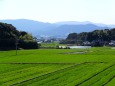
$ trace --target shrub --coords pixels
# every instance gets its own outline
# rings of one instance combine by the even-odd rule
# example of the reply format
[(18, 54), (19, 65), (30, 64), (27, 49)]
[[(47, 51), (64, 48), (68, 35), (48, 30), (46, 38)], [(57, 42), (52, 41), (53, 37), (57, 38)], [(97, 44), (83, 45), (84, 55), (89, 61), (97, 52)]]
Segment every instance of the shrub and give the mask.
[(20, 40), (19, 43), (19, 47), (25, 49), (38, 49), (39, 47), (36, 41), (28, 40)]

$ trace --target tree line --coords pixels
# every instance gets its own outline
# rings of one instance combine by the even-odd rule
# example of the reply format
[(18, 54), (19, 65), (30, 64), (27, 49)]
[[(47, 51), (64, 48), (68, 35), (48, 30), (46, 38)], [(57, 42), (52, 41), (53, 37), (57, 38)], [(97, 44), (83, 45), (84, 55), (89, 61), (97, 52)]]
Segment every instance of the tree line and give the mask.
[(87, 32), (77, 33), (70, 33), (66, 39), (67, 40), (64, 40), (60, 43), (69, 44), (83, 44), (83, 42), (87, 41), (93, 43), (98, 43), (98, 45), (108, 44), (111, 40), (115, 40), (115, 28), (111, 29), (107, 29), (101, 30), (95, 30), (91, 32)]
[(32, 35), (24, 31), (18, 31), (13, 25), (5, 23), (1, 23), (0, 21), (0, 50), (6, 50), (15, 49), (16, 44), (18, 47), (18, 48), (27, 49), (37, 49), (39, 47), (37, 43), (34, 39)]

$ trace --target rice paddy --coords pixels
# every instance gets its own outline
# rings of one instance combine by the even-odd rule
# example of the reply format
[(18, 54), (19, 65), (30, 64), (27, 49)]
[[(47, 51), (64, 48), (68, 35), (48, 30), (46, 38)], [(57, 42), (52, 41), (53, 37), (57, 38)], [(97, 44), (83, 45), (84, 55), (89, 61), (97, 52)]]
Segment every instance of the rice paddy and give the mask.
[[(19, 50), (17, 56), (15, 51), (0, 51), (0, 86), (115, 86), (115, 50), (110, 48), (111, 47), (96, 47), (98, 48), (84, 49), (48, 49), (28, 50)], [(84, 53), (75, 53), (77, 52), (86, 52)]]

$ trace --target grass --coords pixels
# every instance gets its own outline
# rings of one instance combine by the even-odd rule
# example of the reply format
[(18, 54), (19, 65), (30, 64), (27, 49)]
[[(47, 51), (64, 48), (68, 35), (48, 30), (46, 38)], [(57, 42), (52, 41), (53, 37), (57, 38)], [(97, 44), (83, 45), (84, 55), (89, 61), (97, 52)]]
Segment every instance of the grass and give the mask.
[[(79, 66), (75, 65), (77, 66), (73, 66), (64, 70), (61, 70), (57, 72), (49, 74), (45, 76), (38, 78), (36, 78), (32, 80), (25, 82), (19, 85), (24, 86), (28, 84), (31, 86), (33, 85), (34, 86), (46, 86), (44, 85), (49, 86), (67, 86), (65, 85), (71, 86), (75, 86), (75, 85), (80, 83), (82, 82), (96, 73), (100, 71), (104, 68), (107, 67), (107, 64), (102, 64), (104, 63), (98, 64), (94, 64), (88, 63), (90, 64), (82, 64)], [(97, 68), (97, 71), (95, 71), (95, 68)], [(103, 66), (100, 68), (98, 67)], [(86, 84), (85, 86), (87, 86)], [(93, 66), (90, 66), (91, 65)]]
[(53, 42), (51, 43), (41, 43), (41, 44), (40, 48), (43, 49), (56, 49), (57, 46), (66, 46), (66, 44), (60, 44), (57, 42)]
[(41, 47), (55, 47), (61, 44), (58, 43), (56, 42), (52, 43), (41, 43)]
[(80, 85), (83, 86), (87, 86), (85, 85), (92, 86), (90, 85), (97, 86), (102, 86), (106, 84), (106, 82), (108, 82), (110, 78), (114, 76), (115, 72), (115, 64), (113, 65), (108, 67), (96, 74), (95, 76), (91, 77), (91, 79), (89, 79), (82, 84)]
[(104, 86), (114, 86), (115, 84), (115, 76), (109, 83)]
[[(0, 51), (0, 86), (16, 85), (23, 86), (73, 86), (77, 85), (84, 86), (100, 86), (104, 85), (109, 86), (114, 86), (115, 78), (115, 49), (111, 49), (111, 47), (99, 47), (95, 48), (96, 47), (89, 49), (48, 49), (28, 50), (19, 50), (17, 56), (15, 51)], [(86, 52), (82, 54), (79, 53), (75, 54), (71, 54), (74, 52)]]
[(18, 51), (18, 55), (16, 57), (15, 52), (16, 51), (7, 51), (3, 52), (5, 51), (0, 52), (0, 62), (52, 62), (50, 63), (55, 62), (66, 62), (73, 63), (88, 62), (115, 62), (115, 50), (108, 48), (91, 48), (93, 49), (89, 49), (88, 52), (84, 54), (63, 54), (66, 52), (74, 52), (83, 51), (87, 51), (86, 49), (47, 49), (31, 50), (22, 50)]
[[(38, 76), (51, 72), (59, 69), (62, 68), (69, 66), (70, 65), (65, 65), (61, 64), (63, 65), (57, 64), (52, 64), (54, 65), (50, 64), (31, 64), (33, 65), (29, 64), (1, 64), (0, 79), (0, 84), (3, 85), (7, 85), (11, 84), (10, 85), (15, 83), (20, 82), (24, 80), (25, 80)], [(4, 69), (4, 67), (8, 67), (8, 69)]]

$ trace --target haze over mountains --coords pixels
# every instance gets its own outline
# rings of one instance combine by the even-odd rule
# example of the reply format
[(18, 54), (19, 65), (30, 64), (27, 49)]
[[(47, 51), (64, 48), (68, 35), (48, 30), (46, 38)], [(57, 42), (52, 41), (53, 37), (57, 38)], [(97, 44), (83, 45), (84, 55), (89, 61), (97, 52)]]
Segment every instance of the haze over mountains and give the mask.
[(109, 29), (115, 27), (115, 25), (109, 25), (97, 23), (93, 23), (88, 21), (83, 22), (69, 21), (62, 22), (50, 23), (46, 23), (32, 20), (24, 19), (18, 19), (14, 20), (0, 20), (0, 22), (8, 23), (14, 25), (17, 29), (22, 31), (26, 31), (30, 33), (35, 36), (49, 36), (60, 37), (64, 37), (68, 35), (70, 33), (76, 32), (74, 33), (88, 32), (98, 29)]

